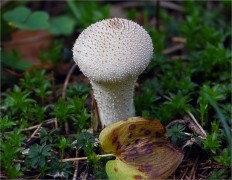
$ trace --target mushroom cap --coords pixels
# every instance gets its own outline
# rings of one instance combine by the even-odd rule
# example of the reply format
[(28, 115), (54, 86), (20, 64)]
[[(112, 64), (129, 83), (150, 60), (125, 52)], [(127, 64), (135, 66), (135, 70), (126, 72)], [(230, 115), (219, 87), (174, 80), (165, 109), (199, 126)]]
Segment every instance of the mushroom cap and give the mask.
[(100, 21), (93, 24), (84, 30), (79, 36), (74, 45), (73, 50), (74, 60), (79, 67), (82, 72), (90, 79), (97, 82), (116, 82), (138, 77), (145, 69), (148, 65), (150, 61), (151, 57), (153, 53), (153, 47), (151, 38), (147, 32), (143, 27), (136, 23), (132, 21), (124, 19), (118, 18), (113, 18)]

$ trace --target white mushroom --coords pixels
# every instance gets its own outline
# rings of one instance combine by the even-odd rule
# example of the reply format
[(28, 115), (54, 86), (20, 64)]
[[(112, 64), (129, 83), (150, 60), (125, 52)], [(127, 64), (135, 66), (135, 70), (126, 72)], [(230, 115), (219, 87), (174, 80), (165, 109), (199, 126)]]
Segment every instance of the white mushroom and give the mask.
[(145, 69), (149, 64), (153, 51), (152, 41), (146, 30), (135, 22), (129, 20), (117, 18), (103, 20), (91, 25), (81, 33), (75, 43), (73, 48), (74, 60), (84, 75), (88, 77), (92, 86), (95, 98), (98, 106), (100, 119), (103, 126), (107, 126), (114, 122), (134, 116), (135, 112), (133, 100), (134, 88), (135, 83), (138, 77)]

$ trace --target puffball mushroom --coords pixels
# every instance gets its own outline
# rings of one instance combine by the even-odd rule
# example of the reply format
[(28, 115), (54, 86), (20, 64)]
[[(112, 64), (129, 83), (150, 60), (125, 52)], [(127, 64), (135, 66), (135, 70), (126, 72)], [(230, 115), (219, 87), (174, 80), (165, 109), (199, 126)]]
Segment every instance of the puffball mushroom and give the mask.
[(111, 18), (113, 19), (108, 19), (97, 22), (91, 25), (80, 34), (75, 43), (73, 49), (73, 54), (74, 60), (84, 75), (88, 77), (92, 86), (94, 96), (96, 100), (98, 108), (100, 120), (103, 127), (111, 124), (120, 120), (135, 116), (135, 110), (133, 100), (135, 82), (140, 74), (145, 70), (149, 63), (153, 52), (153, 47), (151, 38), (145, 29), (138, 24), (132, 21), (120, 18)]

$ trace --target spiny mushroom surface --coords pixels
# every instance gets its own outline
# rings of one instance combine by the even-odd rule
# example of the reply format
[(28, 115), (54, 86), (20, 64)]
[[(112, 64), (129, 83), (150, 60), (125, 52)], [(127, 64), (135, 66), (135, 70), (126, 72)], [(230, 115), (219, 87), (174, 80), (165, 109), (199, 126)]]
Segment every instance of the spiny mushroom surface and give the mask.
[(73, 52), (74, 60), (84, 75), (88, 77), (92, 86), (95, 98), (98, 106), (100, 119), (103, 126), (106, 126), (115, 122), (135, 115), (133, 100), (134, 88), (135, 83), (138, 77), (145, 69), (149, 64), (153, 51), (152, 41), (148, 33), (143, 27), (132, 21), (119, 18), (113, 18), (100, 21), (91, 25), (80, 34), (73, 47)]

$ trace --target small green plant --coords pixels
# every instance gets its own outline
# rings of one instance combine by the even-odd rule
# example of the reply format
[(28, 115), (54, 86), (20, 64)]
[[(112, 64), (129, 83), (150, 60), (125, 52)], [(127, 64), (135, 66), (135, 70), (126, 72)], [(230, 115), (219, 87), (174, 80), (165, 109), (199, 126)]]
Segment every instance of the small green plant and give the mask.
[(43, 50), (39, 53), (39, 57), (42, 64), (45, 64), (46, 62), (50, 62), (55, 66), (57, 62), (61, 60), (62, 56), (62, 54), (63, 46), (61, 41), (55, 40), (57, 41), (54, 41), (51, 47), (45, 50)]
[(51, 149), (52, 145), (46, 145), (46, 143), (41, 144), (43, 145), (35, 144), (30, 147), (30, 148), (28, 153), (26, 157), (25, 163), (29, 166), (33, 167), (34, 168), (40, 168), (45, 167), (46, 163), (47, 165), (47, 161), (51, 155)]
[(46, 112), (49, 107), (50, 106), (44, 106), (36, 104), (32, 104), (34, 105), (32, 106), (28, 115), (29, 120), (30, 119), (34, 119), (38, 120), (39, 124), (40, 123), (45, 119), (46, 119)]
[(58, 120), (58, 122), (60, 122), (62, 124), (67, 121), (70, 117), (71, 110), (70, 109), (67, 100), (66, 102), (63, 98), (59, 98), (58, 102), (54, 105), (54, 111), (53, 113)]
[(13, 115), (17, 115), (16, 114), (22, 117), (24, 117), (24, 115), (28, 113), (29, 109), (30, 106), (35, 103), (35, 100), (29, 97), (31, 93), (31, 92), (26, 91), (22, 91), (22, 90), (19, 86), (15, 85), (12, 92), (10, 92), (6, 94), (5, 95), (6, 98), (4, 100), (4, 102), (3, 102), (7, 109), (9, 109), (11, 114)]
[(188, 111), (191, 109), (191, 106), (189, 102), (191, 101), (191, 99), (190, 97), (186, 95), (187, 96), (182, 95), (182, 93), (178, 92), (179, 93), (175, 94), (170, 93), (170, 98), (168, 98), (169, 100), (164, 101), (161, 105), (157, 110), (156, 114), (156, 118), (160, 119), (163, 123), (168, 123), (173, 116), (182, 116), (187, 113), (185, 112)]
[(211, 123), (212, 132), (207, 134), (207, 138), (204, 142), (203, 140), (204, 149), (210, 150), (213, 154), (216, 154), (216, 152), (219, 148), (221, 143), (221, 139), (218, 137), (220, 137), (219, 124), (215, 121)]
[(58, 135), (58, 129), (53, 129), (48, 131), (44, 128), (41, 128), (40, 131), (40, 144), (46, 143), (47, 144), (56, 144), (54, 143), (58, 142), (57, 133)]
[(171, 140), (174, 144), (178, 144), (182, 142), (186, 139), (186, 137), (183, 131), (184, 131), (186, 127), (185, 126), (185, 125), (180, 124), (176, 124), (174, 125), (170, 128), (167, 130), (167, 134), (171, 139)]
[(25, 73), (24, 78), (22, 78), (20, 79), (20, 83), (21, 87), (25, 88), (23, 89), (32, 90), (35, 86), (35, 85), (39, 84), (42, 80), (42, 76), (44, 75), (45, 71), (37, 71), (33, 73)]
[(77, 144), (78, 149), (83, 149), (85, 154), (87, 157), (87, 162), (89, 165), (93, 165), (94, 170), (95, 169), (97, 168), (97, 164), (99, 160), (98, 156), (97, 158), (95, 151), (94, 153), (95, 146), (98, 146), (98, 144), (95, 145), (96, 141), (95, 143), (95, 137), (92, 135), (86, 132), (82, 132), (76, 136)]
[(44, 86), (48, 88), (49, 87), (51, 86), (51, 82), (50, 82), (51, 80), (46, 77), (46, 75), (45, 70), (36, 70), (38, 71), (34, 71), (31, 73), (27, 72), (26, 74), (25, 72), (25, 75), (23, 79), (20, 79), (20, 83), (21, 87), (22, 87), (26, 90), (31, 91), (35, 89), (43, 89)]
[(35, 89), (35, 95), (39, 97), (41, 99), (41, 103), (44, 104), (45, 102), (46, 97), (52, 93), (53, 92), (48, 89), (51, 87), (51, 84), (48, 82), (43, 84), (42, 85)]
[[(75, 97), (71, 99), (64, 100), (63, 98), (60, 98), (56, 104), (54, 106), (54, 111), (52, 114), (56, 116), (61, 125), (66, 122), (69, 121), (74, 121), (74, 124), (76, 126), (80, 129), (84, 129), (88, 127), (89, 126), (89, 122), (87, 121), (90, 117), (90, 115), (84, 107), (87, 96), (84, 96), (80, 97)], [(76, 122), (73, 120), (77, 120), (77, 122)]]
[(71, 144), (71, 140), (69, 139), (64, 138), (66, 137), (60, 137), (60, 140), (57, 145), (58, 147), (61, 151), (61, 157), (59, 158), (63, 159), (64, 158), (65, 150), (66, 149), (74, 146)]
[(170, 94), (170, 101), (167, 101), (165, 104), (169, 105), (170, 108), (177, 113), (178, 113), (182, 114), (183, 112), (188, 111), (191, 107), (189, 103), (191, 100), (189, 96), (183, 96), (179, 91), (178, 94)]
[(223, 89), (219, 86), (221, 85), (216, 85), (211, 88), (211, 87), (205, 84), (206, 85), (203, 85), (200, 91), (200, 95), (198, 99), (199, 107), (198, 112), (200, 113), (201, 121), (201, 125), (203, 126), (208, 123), (208, 117), (209, 105), (209, 101), (206, 95), (206, 94), (212, 98), (213, 100), (217, 101), (221, 101), (225, 99), (226, 98), (226, 94), (222, 91)]
[(88, 95), (90, 91), (90, 86), (82, 83), (76, 83), (78, 84), (71, 85), (68, 87), (67, 92), (67, 96), (70, 97), (76, 97), (74, 96), (80, 97), (86, 95)]
[(152, 38), (153, 45), (154, 44), (156, 44), (155, 53), (156, 54), (161, 54), (163, 49), (164, 49), (165, 41), (165, 36), (164, 34), (159, 32), (153, 28), (148, 28), (148, 31)]
[(97, 165), (98, 162), (100, 158), (96, 156), (96, 153), (94, 151), (94, 147), (93, 143), (92, 143), (89, 141), (87, 141), (86, 146), (83, 148), (86, 156), (87, 156), (87, 162), (89, 165), (93, 165), (93, 168), (96, 169)]
[(209, 150), (213, 155), (213, 159), (223, 166), (224, 170), (222, 169), (214, 172), (211, 176), (213, 177), (218, 175), (222, 171), (223, 171), (229, 167), (231, 163), (231, 153), (229, 148), (226, 148), (221, 151), (220, 149), (222, 145), (222, 140), (224, 140), (225, 139), (220, 129), (219, 128), (219, 124), (215, 121), (211, 123), (212, 128), (212, 132), (207, 134), (207, 138), (204, 142), (203, 140), (204, 149)]
[(228, 148), (225, 149), (224, 148), (220, 155), (214, 157), (214, 158), (218, 163), (222, 165), (226, 168), (230, 166), (231, 164), (231, 150)]
[(11, 69), (21, 72), (28, 70), (32, 65), (33, 64), (27, 61), (24, 61), (21, 55), (15, 50), (6, 51), (2, 51), (2, 48), (1, 51), (1, 63), (2, 67), (10, 68)]
[[(5, 171), (8, 178), (13, 179), (23, 174), (22, 173), (22, 172), (20, 163), (14, 163), (14, 160), (19, 159), (21, 156), (21, 150), (23, 150), (23, 148), (22, 146), (25, 139), (25, 137), (21, 134), (20, 130), (15, 130), (10, 134), (8, 134), (1, 136), (0, 141), (0, 150), (1, 148), (0, 155), (0, 159), (2, 167), (0, 168), (3, 169)], [(6, 116), (5, 119), (4, 121), (6, 121)]]
[(73, 174), (73, 167), (72, 163), (68, 162), (60, 162), (56, 159), (53, 158), (51, 162), (51, 166), (49, 167), (51, 167), (49, 171), (50, 175), (52, 175), (55, 179), (55, 177), (59, 177), (63, 178), (63, 177), (67, 179), (69, 178), (69, 176)]
[[(213, 20), (217, 16), (222, 16), (216, 11), (210, 12), (210, 15), (207, 11), (207, 13), (203, 13), (205, 9), (203, 8), (207, 5), (203, 5), (197, 6), (195, 3), (191, 2), (185, 2), (186, 8), (186, 14), (187, 12), (186, 20), (182, 23), (181, 27), (181, 31), (183, 35), (187, 38), (187, 47), (192, 50), (194, 49), (198, 49), (202, 47), (206, 47), (204, 46), (208, 43), (216, 44), (215, 43), (221, 42), (224, 40), (223, 31), (225, 28), (225, 24), (221, 24), (222, 28), (219, 30), (216, 29), (218, 22)], [(205, 25), (207, 24), (204, 23), (211, 23), (206, 26)], [(205, 38), (200, 38), (203, 37)]]
[(160, 98), (156, 93), (157, 81), (152, 80), (148, 80), (143, 84), (142, 88), (141, 86), (142, 91), (141, 95), (139, 95), (135, 96), (135, 105), (137, 114), (142, 115), (144, 111), (148, 111), (152, 112), (152, 107), (154, 107), (156, 101), (160, 99)]
[(13, 121), (7, 114), (6, 116), (0, 117), (0, 130), (2, 134), (2, 138), (4, 136), (4, 132), (9, 129), (13, 127), (13, 126), (17, 124), (14, 122)]
[(88, 142), (94, 143), (95, 141), (95, 137), (91, 134), (87, 132), (82, 132), (77, 135), (76, 136), (76, 141), (78, 149), (81, 149), (87, 145), (87, 141)]
[(227, 170), (223, 169), (218, 169), (214, 171), (213, 172), (208, 178), (209, 180), (222, 179), (227, 179), (228, 175), (229, 175)]

